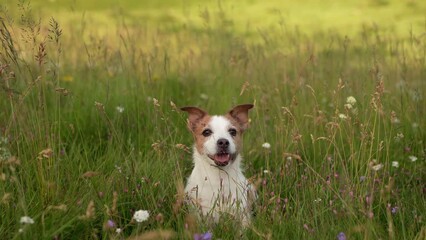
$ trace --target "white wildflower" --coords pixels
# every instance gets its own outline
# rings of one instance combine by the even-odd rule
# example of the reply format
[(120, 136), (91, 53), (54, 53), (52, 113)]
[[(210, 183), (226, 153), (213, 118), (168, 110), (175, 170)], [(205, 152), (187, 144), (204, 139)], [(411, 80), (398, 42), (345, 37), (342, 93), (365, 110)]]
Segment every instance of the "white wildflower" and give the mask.
[(121, 106), (117, 106), (116, 108), (117, 112), (122, 113), (124, 111), (124, 107)]
[(396, 117), (391, 119), (391, 123), (395, 124), (399, 124), (401, 122), (399, 118)]
[(269, 172), (269, 170), (264, 170), (263, 172), (264, 174), (268, 174)]
[(404, 134), (402, 133), (397, 133), (397, 134), (394, 138), (395, 141), (398, 142), (402, 139), (404, 138)]
[(133, 217), (138, 223), (146, 221), (149, 217), (149, 212), (146, 210), (139, 210), (134, 213)]
[(22, 228), (19, 228), (18, 232), (21, 233), (24, 231)]
[(337, 116), (341, 119), (347, 119), (347, 116), (344, 114), (340, 114)]
[(22, 218), (21, 216), (20, 223), (23, 224), (34, 224), (34, 221), (31, 217), (27, 216), (23, 216)]
[(356, 100), (353, 96), (349, 96), (348, 98), (347, 96), (346, 102), (351, 105), (354, 106), (355, 105), (357, 101)]
[(376, 165), (375, 165), (371, 168), (375, 171), (378, 171), (382, 169), (384, 166), (383, 164), (378, 164)]
[(270, 143), (266, 142), (262, 144), (262, 147), (266, 149), (269, 149), (271, 147)]
[(116, 165), (115, 164), (115, 169), (120, 173), (122, 173), (122, 168), (120, 166)]
[(349, 110), (350, 109), (354, 108), (353, 107), (353, 105), (349, 104), (344, 104), (344, 107)]
[(120, 234), (122, 231), (122, 229), (120, 228), (118, 228), (114, 231), (118, 234)]
[(416, 156), (410, 155), (409, 158), (411, 162), (414, 162), (418, 160), (418, 158)]
[(392, 167), (398, 168), (399, 166), (399, 162), (397, 161), (392, 161)]
[(208, 100), (209, 98), (209, 96), (207, 94), (203, 93), (201, 93), (200, 96), (200, 98), (204, 100)]

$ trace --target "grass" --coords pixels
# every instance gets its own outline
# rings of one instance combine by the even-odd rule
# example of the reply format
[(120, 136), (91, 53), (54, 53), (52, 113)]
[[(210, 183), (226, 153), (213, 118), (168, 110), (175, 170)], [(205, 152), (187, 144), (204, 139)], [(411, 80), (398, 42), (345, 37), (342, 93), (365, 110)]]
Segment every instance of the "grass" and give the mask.
[[(122, 8), (133, 7), (131, 11), (109, 11), (106, 6), (86, 6), (79, 1), (71, 12), (64, 11), (73, 4), (40, 8), (40, 1), (33, 1), (32, 5), (2, 5), (0, 71), (0, 235), (2, 239), (119, 239), (129, 237), (148, 239), (173, 236), (178, 239), (192, 238), (195, 233), (213, 232), (213, 239), (239, 239), (241, 231), (226, 217), (215, 227), (198, 221), (180, 204), (182, 187), (191, 170), (191, 153), (192, 138), (185, 127), (186, 115), (177, 108), (194, 104), (219, 115), (238, 103), (255, 103), (255, 109), (250, 113), (251, 125), (244, 138), (245, 173), (257, 187), (259, 196), (252, 226), (241, 233), (245, 239), (335, 239), (342, 232), (349, 239), (424, 239), (426, 234), (425, 215), (425, 104), (426, 50), (422, 15), (425, 5), (413, 0), (402, 3), (391, 1), (373, 1), (366, 11), (378, 10), (376, 24), (364, 23), (359, 18), (345, 19), (336, 11), (349, 11), (350, 5), (336, 6), (320, 15), (309, 0), (305, 5), (270, 5), (289, 8), (289, 21), (285, 27), (266, 10), (253, 14), (266, 22), (247, 26), (246, 20), (226, 1), (220, 9), (215, 4), (202, 8), (196, 0), (188, 4), (188, 12), (178, 10), (183, 4), (178, 2), (165, 6), (150, 2), (144, 6), (130, 1)], [(242, 1), (240, 11), (253, 12), (263, 8), (258, 1)], [(148, 210), (151, 218), (139, 224), (132, 220), (133, 213), (140, 209)], [(312, 26), (312, 20), (298, 21), (312, 10), (318, 17), (319, 26)], [(20, 224), (21, 216), (31, 216), (33, 224)], [(387, 16), (401, 15), (403, 20), (391, 23)], [(169, 23), (170, 15), (160, 13), (169, 9), (177, 22)], [(357, 103), (349, 106), (346, 99), (352, 95)], [(270, 149), (261, 147), (264, 142), (270, 143)], [(300, 9), (301, 15), (295, 17), (294, 9)], [(302, 28), (293, 28), (297, 21)]]

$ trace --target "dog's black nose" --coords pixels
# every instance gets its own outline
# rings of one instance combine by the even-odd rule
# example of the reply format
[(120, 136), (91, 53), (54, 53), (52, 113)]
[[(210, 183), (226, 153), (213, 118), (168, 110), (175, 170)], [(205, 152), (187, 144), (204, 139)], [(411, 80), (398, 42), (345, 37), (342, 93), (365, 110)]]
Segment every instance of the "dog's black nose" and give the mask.
[(225, 148), (229, 146), (229, 141), (226, 139), (222, 138), (217, 141), (217, 145), (220, 147)]

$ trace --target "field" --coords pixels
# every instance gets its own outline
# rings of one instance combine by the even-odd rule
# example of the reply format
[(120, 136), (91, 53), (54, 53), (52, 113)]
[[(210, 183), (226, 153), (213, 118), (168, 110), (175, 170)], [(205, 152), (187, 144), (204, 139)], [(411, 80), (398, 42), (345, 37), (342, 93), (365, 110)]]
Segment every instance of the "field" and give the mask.
[[(426, 150), (425, 146), (426, 108), (426, 2), (413, 0), (313, 1), (266, 1), (252, 0), (230, 1), (136, 1), (22, 0), (18, 1), (0, 0), (0, 239), (356, 239), (426, 239)], [(199, 222), (182, 202), (185, 181), (191, 170), (192, 137), (186, 127), (186, 114), (178, 109), (184, 106), (198, 106), (214, 114), (223, 114), (237, 104), (252, 103), (256, 106), (250, 113), (250, 128), (245, 132), (243, 153), (245, 174), (257, 188), (256, 214), (250, 227), (242, 229), (227, 215), (216, 225)], [(149, 210), (149, 219), (138, 224), (132, 217), (137, 210)]]

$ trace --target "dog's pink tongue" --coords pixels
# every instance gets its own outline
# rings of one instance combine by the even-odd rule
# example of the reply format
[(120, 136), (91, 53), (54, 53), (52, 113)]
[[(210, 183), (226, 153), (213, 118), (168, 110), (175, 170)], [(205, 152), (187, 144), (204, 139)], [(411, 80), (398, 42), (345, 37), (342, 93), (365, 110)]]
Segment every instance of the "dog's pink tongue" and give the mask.
[(214, 157), (217, 162), (224, 163), (228, 162), (230, 158), (230, 155), (228, 154), (216, 154), (215, 157)]

